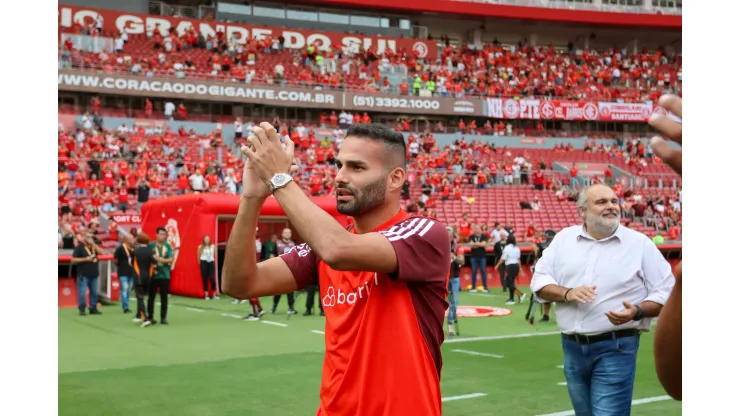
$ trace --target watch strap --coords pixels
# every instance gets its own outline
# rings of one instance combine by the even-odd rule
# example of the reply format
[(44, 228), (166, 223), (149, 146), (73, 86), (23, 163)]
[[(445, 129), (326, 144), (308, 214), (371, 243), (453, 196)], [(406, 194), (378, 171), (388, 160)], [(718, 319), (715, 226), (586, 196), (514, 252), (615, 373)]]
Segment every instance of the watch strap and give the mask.
[(639, 305), (635, 305), (636, 309), (636, 314), (634, 318), (633, 317), (633, 321), (639, 321), (643, 319), (644, 317), (644, 312), (640, 306)]

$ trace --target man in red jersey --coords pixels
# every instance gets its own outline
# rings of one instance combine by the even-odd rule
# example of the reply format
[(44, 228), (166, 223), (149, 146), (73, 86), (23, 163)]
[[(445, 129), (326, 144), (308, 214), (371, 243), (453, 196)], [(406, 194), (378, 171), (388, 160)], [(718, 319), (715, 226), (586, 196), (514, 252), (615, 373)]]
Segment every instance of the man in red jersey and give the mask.
[[(317, 415), (397, 415), (402, 414), (441, 415), (440, 375), (444, 320), (450, 259), (450, 239), (443, 225), (430, 218), (410, 217), (399, 209), (402, 185), (406, 179), (406, 149), (402, 134), (377, 124), (356, 124), (351, 127), (337, 156), (336, 195), (338, 212), (353, 217), (354, 223), (345, 228), (310, 200), (290, 176), (294, 145), (288, 141), (284, 151), (278, 134), (269, 123), (262, 123), (248, 139), (251, 146), (241, 148), (249, 159), (244, 174), (243, 196), (226, 251), (222, 286), (226, 293), (240, 299), (289, 293), (318, 282), (326, 318), (325, 339), (326, 347)], [(255, 263), (254, 232), (263, 202), (272, 193), (281, 205), (291, 224), (305, 242), (279, 257)]]

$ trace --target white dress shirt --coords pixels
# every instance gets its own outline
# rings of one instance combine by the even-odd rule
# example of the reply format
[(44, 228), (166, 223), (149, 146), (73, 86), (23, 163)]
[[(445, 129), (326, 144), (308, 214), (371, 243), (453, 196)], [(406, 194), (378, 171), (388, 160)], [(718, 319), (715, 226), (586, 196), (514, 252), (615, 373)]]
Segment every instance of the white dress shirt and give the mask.
[[(644, 301), (651, 301), (664, 305), (675, 282), (670, 265), (649, 238), (643, 234), (620, 225), (612, 236), (598, 241), (588, 235), (583, 225), (564, 228), (555, 237), (537, 264), (531, 284), (533, 294), (550, 284), (571, 288), (582, 286), (596, 286), (596, 297), (592, 303), (581, 304), (576, 301), (558, 303), (556, 310), (558, 326), (563, 333), (593, 335), (616, 330), (635, 328), (646, 331), (650, 330), (651, 318), (645, 318), (638, 322), (633, 321), (617, 326), (610, 323), (605, 313), (609, 311), (623, 311), (623, 300), (636, 305)], [(540, 298), (536, 297), (541, 302), (547, 302)]]

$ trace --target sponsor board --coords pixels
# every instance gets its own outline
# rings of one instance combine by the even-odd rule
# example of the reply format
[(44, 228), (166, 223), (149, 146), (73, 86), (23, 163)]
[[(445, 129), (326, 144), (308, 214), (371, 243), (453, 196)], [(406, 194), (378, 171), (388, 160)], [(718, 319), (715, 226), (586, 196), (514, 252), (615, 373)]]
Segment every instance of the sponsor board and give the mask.
[(230, 22), (198, 20), (189, 18), (135, 13), (69, 5), (58, 4), (58, 27), (63, 28), (71, 28), (77, 25), (88, 26), (96, 21), (99, 15), (103, 20), (103, 30), (107, 32), (118, 33), (124, 30), (130, 34), (150, 34), (158, 30), (165, 36), (171, 33), (182, 35), (192, 29), (206, 37), (216, 37), (220, 31), (229, 39), (234, 38), (237, 42), (244, 43), (250, 38), (284, 38), (284, 47), (288, 49), (300, 49), (312, 45), (323, 51), (329, 50), (333, 45), (352, 48), (356, 52), (363, 50), (375, 50), (382, 54), (388, 49), (396, 52), (404, 50), (410, 53), (414, 52), (422, 59), (437, 59), (437, 44), (433, 41), (405, 38), (401, 38), (299, 29), (288, 29), (276, 27), (252, 25)]
[(653, 103), (624, 103), (577, 101), (555, 100), (525, 99), (487, 98), (486, 102), (487, 106), (486, 113), (488, 117), (503, 119), (559, 120), (590, 121), (645, 122), (653, 112)]
[(506, 316), (511, 314), (514, 312), (511, 310), (506, 308), (502, 308), (486, 306), (458, 306), (456, 313), (457, 317), (483, 317), (502, 316)]
[(58, 90), (69, 91), (165, 98), (175, 97), (183, 99), (262, 104), (266, 105), (300, 107), (356, 111), (395, 112), (400, 113), (482, 115), (482, 100), (460, 100), (450, 97), (393, 96), (385, 94), (361, 93), (317, 90), (267, 85), (257, 85), (233, 82), (197, 80), (157, 77), (146, 77), (123, 74), (112, 74), (71, 70), (58, 71)]

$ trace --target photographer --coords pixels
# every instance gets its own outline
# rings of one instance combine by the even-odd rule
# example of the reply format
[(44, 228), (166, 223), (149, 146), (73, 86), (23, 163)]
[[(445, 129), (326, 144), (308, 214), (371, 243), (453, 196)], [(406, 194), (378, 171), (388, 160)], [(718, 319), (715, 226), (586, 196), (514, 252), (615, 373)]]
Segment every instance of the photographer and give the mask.
[(80, 316), (86, 316), (85, 308), (86, 304), (85, 293), (89, 288), (89, 313), (92, 315), (98, 315), (103, 314), (97, 309), (99, 270), (99, 265), (97, 256), (104, 253), (102, 249), (95, 243), (92, 233), (86, 232), (83, 236), (77, 237), (82, 241), (75, 248), (73, 253), (71, 263), (76, 266), (77, 276), (78, 306)]

